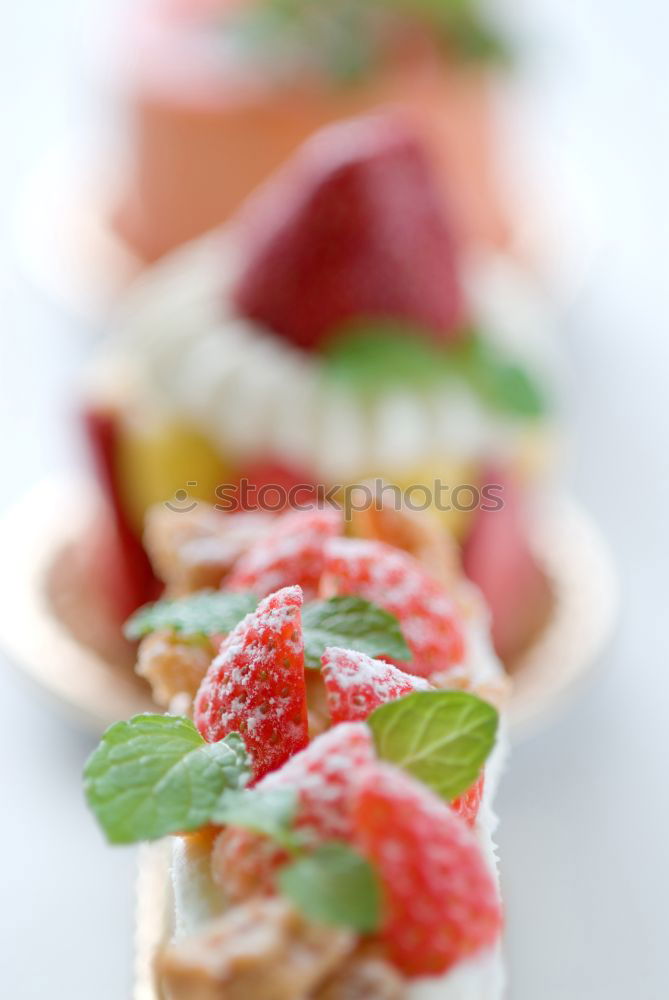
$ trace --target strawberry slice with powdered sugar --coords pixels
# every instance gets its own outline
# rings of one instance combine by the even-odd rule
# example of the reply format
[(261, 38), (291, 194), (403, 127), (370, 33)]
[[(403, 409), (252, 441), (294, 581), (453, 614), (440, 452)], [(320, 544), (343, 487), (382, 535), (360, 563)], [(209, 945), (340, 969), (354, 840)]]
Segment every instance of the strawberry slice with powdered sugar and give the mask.
[(358, 787), (353, 817), (357, 846), (377, 871), (382, 885), (385, 916), (381, 932), (390, 960), (408, 977), (440, 975), (460, 961), (492, 945), (499, 935), (502, 917), (496, 885), (476, 839), (461, 818), (429, 789), (395, 768), (384, 764), (374, 764), (358, 776)]
[(461, 663), (465, 653), (464, 636), (455, 605), (442, 585), (427, 573), (413, 557), (382, 542), (343, 538), (336, 538), (327, 542), (325, 549), (325, 571), (320, 593), (326, 597), (335, 595), (358, 595), (380, 606), (398, 618), (404, 637), (412, 652), (412, 662), (399, 665), (413, 674), (426, 677)]
[[(418, 691), (435, 690), (425, 679), (409, 674), (390, 664), (370, 657), (363, 653), (328, 646), (322, 659), (322, 674), (327, 696), (328, 709), (333, 723), (364, 721), (374, 709), (387, 702), (392, 701)], [(451, 808), (461, 816), (470, 828), (475, 825), (483, 794), (484, 778), (482, 773), (478, 780), (466, 791), (451, 803)]]
[(349, 840), (352, 834), (350, 815), (352, 780), (359, 769), (375, 759), (371, 731), (363, 723), (345, 723), (333, 727), (315, 740), (304, 750), (290, 759), (281, 769), (267, 776), (258, 787), (265, 789), (291, 787), (296, 789), (299, 802), (295, 828), (306, 830), (317, 839), (339, 838)]
[(451, 802), (451, 808), (460, 815), (470, 828), (475, 825), (483, 796), (485, 780), (482, 772), (478, 779), (470, 788), (457, 798)]
[[(295, 829), (302, 832), (312, 845), (335, 837), (351, 842), (353, 835), (351, 818), (353, 781), (360, 769), (375, 760), (370, 730), (363, 723), (345, 723), (332, 728), (258, 783), (256, 787), (259, 792), (280, 788), (294, 789), (297, 795)], [(251, 831), (232, 826), (224, 830), (217, 839), (212, 856), (212, 870), (215, 879), (232, 898), (243, 898), (251, 892), (271, 892), (274, 887), (274, 875), (278, 866), (288, 858), (286, 852), (268, 839)]]
[(231, 574), (225, 583), (226, 589), (251, 591), (259, 597), (263, 597), (285, 586), (300, 585), (307, 600), (316, 596), (325, 561), (324, 548), (327, 541), (341, 533), (343, 528), (343, 516), (341, 511), (330, 506), (302, 511), (292, 511), (279, 517), (270, 530), (239, 559)]
[(333, 723), (363, 720), (377, 707), (387, 702), (400, 698), (417, 690), (432, 690), (431, 686), (425, 679), (406, 673), (393, 665), (358, 652), (328, 646), (322, 658), (322, 674), (327, 696), (328, 709)]
[(201, 684), (194, 702), (194, 721), (205, 740), (215, 743), (234, 731), (241, 734), (251, 755), (255, 781), (278, 766), (308, 743), (308, 731), (304, 658), (300, 611), (303, 601), (302, 590), (294, 585), (269, 596), (227, 636)]

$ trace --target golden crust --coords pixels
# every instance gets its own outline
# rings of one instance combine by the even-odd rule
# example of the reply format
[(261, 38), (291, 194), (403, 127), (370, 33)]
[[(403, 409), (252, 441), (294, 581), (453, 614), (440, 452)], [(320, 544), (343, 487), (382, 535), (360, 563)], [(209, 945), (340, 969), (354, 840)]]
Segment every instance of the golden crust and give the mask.
[(251, 899), (235, 907), (207, 925), (200, 934), (162, 948), (156, 958), (156, 974), (165, 1000), (249, 1000), (254, 997), (264, 1000), (307, 1000), (318, 986), (341, 964), (354, 948), (355, 935), (348, 930), (315, 924), (304, 918), (284, 899)]

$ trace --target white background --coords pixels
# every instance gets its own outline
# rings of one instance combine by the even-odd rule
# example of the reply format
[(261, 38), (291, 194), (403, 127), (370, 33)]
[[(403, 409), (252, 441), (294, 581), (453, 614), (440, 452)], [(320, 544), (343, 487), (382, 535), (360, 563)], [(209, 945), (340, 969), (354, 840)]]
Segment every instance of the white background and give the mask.
[[(574, 226), (575, 259), (587, 261), (559, 317), (574, 375), (568, 408), (576, 449), (570, 475), (577, 493), (597, 515), (616, 551), (624, 588), (624, 611), (614, 640), (589, 688), (547, 731), (516, 749), (500, 797), (500, 840), (507, 905), (511, 1000), (660, 1000), (669, 994), (665, 972), (669, 921), (669, 794), (667, 781), (669, 688), (667, 589), (669, 480), (666, 449), (669, 407), (669, 62), (667, 9), (659, 0), (526, 1), (512, 5), (535, 54), (527, 66), (536, 125), (550, 140), (550, 168), (581, 197), (590, 245)], [(123, 1000), (130, 995), (134, 855), (106, 848), (83, 807), (78, 774), (93, 740), (68, 726), (4, 661), (0, 673), (0, 892), (0, 994), (14, 1000)], [(96, 122), (95, 60), (85, 44), (96, 12), (89, 0), (25, 0), (3, 6), (0, 54), (3, 147), (0, 156), (0, 315), (2, 350), (3, 455), (0, 470), (3, 508), (44, 475), (66, 469), (73, 460), (68, 424), (78, 364), (90, 349), (90, 332), (33, 289), (12, 261), (15, 207), (29, 173), (63, 136)]]

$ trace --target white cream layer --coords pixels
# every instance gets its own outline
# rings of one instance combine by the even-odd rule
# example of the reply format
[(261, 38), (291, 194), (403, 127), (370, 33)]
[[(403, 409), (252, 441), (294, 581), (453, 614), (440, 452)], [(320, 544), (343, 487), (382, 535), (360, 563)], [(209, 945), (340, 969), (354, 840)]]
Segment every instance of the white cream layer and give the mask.
[[(309, 470), (325, 482), (349, 481), (368, 476), (434, 471), (436, 463), (474, 462), (492, 457), (509, 458), (518, 452), (526, 424), (487, 410), (467, 385), (449, 381), (447, 388), (423, 392), (393, 391), (367, 401), (353, 390), (325, 379), (318, 356), (304, 353), (231, 312), (226, 295), (234, 274), (233, 236), (218, 232), (195, 241), (146, 273), (129, 294), (119, 318), (102, 368), (112, 367), (128, 385), (130, 398), (154, 418), (182, 419), (197, 427), (225, 457), (246, 461), (269, 454), (292, 465)], [(519, 356), (541, 375), (553, 366), (545, 317), (516, 271), (500, 259), (472, 269), (471, 291), (486, 330), (495, 330), (511, 355)]]

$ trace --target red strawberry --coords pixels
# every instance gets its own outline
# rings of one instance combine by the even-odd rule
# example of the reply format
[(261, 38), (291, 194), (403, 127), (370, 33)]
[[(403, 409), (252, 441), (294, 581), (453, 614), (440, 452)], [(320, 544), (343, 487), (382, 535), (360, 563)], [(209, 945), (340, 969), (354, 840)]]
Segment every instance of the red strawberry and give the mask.
[(422, 144), (398, 115), (385, 114), (332, 125), (318, 133), (276, 178), (267, 183), (251, 201), (240, 218), (239, 235), (244, 264), (232, 296), (238, 311), (302, 348), (312, 349), (346, 322), (363, 318), (408, 321), (439, 341), (453, 339), (463, 316), (462, 296), (457, 273), (455, 242)]
[(463, 567), (467, 575), (481, 590), (492, 615), (492, 637), (497, 652), (508, 659), (517, 654), (529, 641), (546, 615), (551, 599), (548, 583), (531, 550), (528, 538), (528, 513), (524, 508), (523, 497), (517, 482), (501, 470), (489, 468), (482, 481), (489, 487), (497, 488), (494, 496), (502, 506), (487, 504), (477, 511), (471, 533), (465, 544), (463, 552)]
[(350, 839), (352, 832), (350, 813), (350, 801), (352, 784), (360, 768), (374, 760), (371, 732), (363, 723), (351, 722), (335, 726), (318, 737), (304, 750), (290, 759), (281, 769), (267, 776), (259, 787), (268, 788), (288, 786), (296, 789), (300, 798), (296, 824), (298, 828), (307, 828), (321, 839), (337, 838)]
[(483, 795), (484, 787), (484, 773), (482, 772), (478, 779), (470, 788), (457, 798), (451, 802), (451, 807), (471, 828), (475, 825)]
[(493, 944), (500, 933), (502, 919), (497, 888), (475, 837), (459, 817), (427, 788), (395, 768), (381, 764), (369, 766), (360, 776), (354, 816), (357, 832), (357, 846), (378, 872), (383, 888), (386, 911), (381, 935), (385, 942), (390, 960), (405, 974), (411, 976), (440, 975), (458, 962)]
[(232, 902), (242, 902), (255, 895), (271, 895), (275, 890), (275, 874), (278, 868), (289, 860), (289, 853), (269, 838), (245, 828), (229, 826), (218, 835), (213, 845), (211, 857), (211, 872), (214, 882), (224, 891), (226, 898)]
[(431, 690), (431, 685), (423, 679), (406, 673), (383, 661), (372, 658), (362, 653), (329, 646), (322, 657), (322, 674), (326, 690), (329, 713), (334, 723), (349, 721), (364, 720), (379, 705), (400, 698), (417, 690)]
[(253, 775), (256, 780), (279, 766), (308, 742), (307, 709), (300, 610), (303, 599), (300, 587), (289, 587), (269, 596), (229, 634), (203, 680), (195, 699), (194, 720), (202, 736), (209, 742), (217, 742), (232, 732), (240, 732), (253, 758)]
[(462, 661), (464, 654), (464, 639), (456, 608), (442, 585), (427, 573), (416, 559), (408, 554), (379, 541), (338, 538), (328, 542), (325, 548), (325, 573), (322, 590), (326, 596), (333, 594), (358, 595), (381, 606), (398, 617), (405, 638), (413, 654), (412, 662), (402, 666), (411, 673), (426, 677)]
[(100, 576), (100, 585), (115, 617), (122, 622), (140, 605), (158, 597), (160, 587), (140, 540), (130, 525), (120, 496), (115, 465), (118, 431), (116, 414), (108, 410), (89, 407), (82, 412), (82, 423), (92, 457), (95, 474), (103, 493), (107, 515), (94, 540), (100, 543), (100, 549), (95, 553), (99, 557), (104, 553), (102, 560), (94, 569)]
[(274, 513), (293, 507), (317, 502), (319, 489), (311, 474), (297, 467), (271, 459), (253, 462), (241, 471), (237, 485), (225, 508), (230, 511), (263, 511)]
[[(353, 829), (351, 821), (352, 785), (360, 769), (375, 760), (370, 730), (361, 723), (347, 723), (333, 727), (257, 784), (258, 791), (287, 786), (296, 790), (298, 801), (295, 828), (310, 835), (313, 842), (334, 838), (353, 839)], [(270, 892), (273, 887), (273, 875), (278, 865), (287, 859), (285, 852), (266, 838), (247, 830), (229, 826), (217, 838), (212, 858), (212, 869), (216, 882), (223, 887), (231, 898), (244, 898), (252, 892)]]
[(330, 506), (302, 511), (292, 511), (279, 517), (271, 529), (241, 557), (225, 582), (226, 589), (249, 590), (261, 597), (273, 592), (281, 587), (297, 584), (301, 586), (307, 599), (315, 597), (324, 566), (324, 548), (326, 541), (342, 532), (342, 512)]

